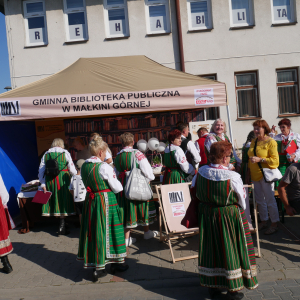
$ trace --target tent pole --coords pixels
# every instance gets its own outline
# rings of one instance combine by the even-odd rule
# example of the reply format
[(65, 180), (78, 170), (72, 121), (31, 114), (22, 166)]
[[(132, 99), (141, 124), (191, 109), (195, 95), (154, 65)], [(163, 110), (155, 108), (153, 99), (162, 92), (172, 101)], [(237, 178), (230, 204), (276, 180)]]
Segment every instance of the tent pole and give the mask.
[(228, 103), (226, 106), (227, 112), (228, 122), (230, 135), (231, 143), (234, 143), (233, 139), (232, 126), (231, 124), (230, 111)]

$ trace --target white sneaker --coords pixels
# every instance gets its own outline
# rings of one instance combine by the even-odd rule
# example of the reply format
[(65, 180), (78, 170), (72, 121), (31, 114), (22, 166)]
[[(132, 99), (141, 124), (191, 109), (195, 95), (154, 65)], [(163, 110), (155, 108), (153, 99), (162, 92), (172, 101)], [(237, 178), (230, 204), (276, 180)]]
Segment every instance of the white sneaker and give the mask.
[(134, 238), (130, 237), (129, 239), (125, 239), (126, 247), (128, 247), (136, 242), (136, 238)]
[(154, 231), (148, 230), (150, 231), (144, 232), (144, 239), (150, 239), (155, 237), (158, 236), (159, 232), (158, 234), (158, 231)]

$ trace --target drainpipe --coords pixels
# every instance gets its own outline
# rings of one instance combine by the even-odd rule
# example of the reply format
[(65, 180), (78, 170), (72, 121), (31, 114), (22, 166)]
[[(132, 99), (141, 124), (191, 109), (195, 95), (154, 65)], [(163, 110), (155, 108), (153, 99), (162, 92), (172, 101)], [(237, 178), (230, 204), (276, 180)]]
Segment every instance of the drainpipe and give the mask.
[(181, 22), (180, 5), (179, 0), (175, 0), (176, 13), (177, 23), (178, 40), (179, 46), (180, 59), (180, 63), (181, 71), (185, 72), (185, 68), (184, 53), (183, 47), (182, 32)]

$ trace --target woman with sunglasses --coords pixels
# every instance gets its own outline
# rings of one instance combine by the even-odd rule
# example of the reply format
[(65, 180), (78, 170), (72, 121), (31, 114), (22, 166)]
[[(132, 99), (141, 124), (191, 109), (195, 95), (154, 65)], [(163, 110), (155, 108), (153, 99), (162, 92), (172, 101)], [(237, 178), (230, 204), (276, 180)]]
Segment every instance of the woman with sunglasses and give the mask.
[[(291, 164), (295, 162), (299, 162), (300, 158), (300, 136), (298, 133), (294, 133), (291, 129), (291, 121), (286, 118), (279, 121), (278, 125), (282, 133), (275, 135), (275, 126), (273, 125), (270, 135), (277, 143), (278, 147), (279, 157), (279, 166), (278, 168), (283, 176), (287, 169)], [(291, 144), (294, 144), (297, 148), (294, 153), (288, 153), (286, 151)], [(277, 189), (280, 181), (275, 183), (275, 189)]]
[(230, 160), (233, 156), (232, 151), (232, 144), (226, 141), (223, 141), (212, 144), (209, 156), (210, 164), (200, 168), (192, 183), (193, 192), (200, 202), (198, 207), (199, 235), (199, 252), (198, 261), (200, 280), (200, 285), (208, 287), (211, 298), (222, 292), (224, 288), (228, 290), (227, 297), (228, 300), (243, 299), (243, 294), (238, 292), (245, 287), (249, 289), (255, 289), (258, 285), (254, 248), (246, 216), (244, 211), (246, 207), (245, 198), (246, 194), (243, 185), (240, 174), (229, 170)]

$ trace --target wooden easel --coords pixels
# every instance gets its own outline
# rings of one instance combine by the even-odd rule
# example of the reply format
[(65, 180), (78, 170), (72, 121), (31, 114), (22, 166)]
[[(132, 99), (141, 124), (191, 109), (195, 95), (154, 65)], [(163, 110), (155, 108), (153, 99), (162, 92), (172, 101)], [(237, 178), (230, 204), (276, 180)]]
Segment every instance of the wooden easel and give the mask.
[(256, 253), (255, 254), (256, 257), (261, 257), (260, 243), (258, 227), (257, 209), (257, 204), (255, 198), (254, 187), (253, 183), (252, 185), (242, 185), (245, 187), (252, 188), (253, 192), (252, 194), (253, 196), (253, 201), (254, 211), (255, 227), (255, 231), (257, 239), (257, 246), (258, 252)]
[[(199, 229), (197, 228), (187, 229), (182, 231), (178, 231), (174, 230), (170, 231), (166, 220), (163, 203), (162, 204), (161, 186), (159, 185), (155, 185), (157, 195), (160, 207), (159, 208), (159, 221), (160, 239), (161, 243), (167, 241), (170, 249), (172, 260), (173, 263), (180, 261), (191, 259), (198, 258), (198, 255), (193, 255), (184, 257), (176, 258), (175, 259), (171, 241), (172, 240), (176, 240), (176, 239), (188, 237), (199, 234)], [(162, 220), (164, 225), (166, 234), (163, 235), (162, 228)], [(189, 186), (192, 183), (188, 183)]]

